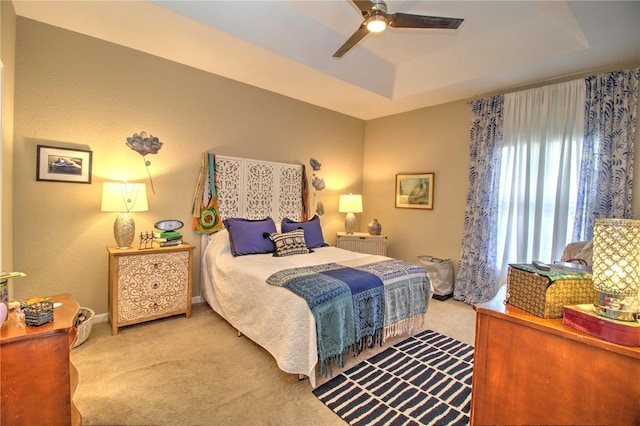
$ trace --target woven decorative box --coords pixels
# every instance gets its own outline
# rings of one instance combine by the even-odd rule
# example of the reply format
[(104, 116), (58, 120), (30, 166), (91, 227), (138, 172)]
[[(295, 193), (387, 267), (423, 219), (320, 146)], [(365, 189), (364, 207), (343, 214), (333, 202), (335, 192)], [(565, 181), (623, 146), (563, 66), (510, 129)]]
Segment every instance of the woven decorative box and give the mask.
[(26, 305), (23, 310), (26, 325), (33, 326), (39, 326), (47, 323), (53, 321), (53, 303), (46, 301), (38, 302)]
[(507, 303), (542, 318), (563, 318), (563, 306), (570, 305), (594, 303), (598, 301), (599, 293), (594, 289), (592, 284), (591, 273), (588, 271), (551, 265), (551, 271), (542, 271), (529, 264), (513, 264), (509, 266), (507, 280)]

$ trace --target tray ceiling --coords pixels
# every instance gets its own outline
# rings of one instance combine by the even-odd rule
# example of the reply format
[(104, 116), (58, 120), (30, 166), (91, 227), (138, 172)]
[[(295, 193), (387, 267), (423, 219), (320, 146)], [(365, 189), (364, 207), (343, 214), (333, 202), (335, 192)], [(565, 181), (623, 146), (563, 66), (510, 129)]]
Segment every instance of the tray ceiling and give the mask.
[(640, 64), (640, 1), (386, 1), (390, 13), (398, 12), (464, 18), (458, 30), (390, 29), (379, 35), (371, 33), (340, 59), (331, 56), (363, 22), (359, 10), (349, 0), (299, 1), (97, 1), (91, 0), (57, 1), (13, 0), (18, 15), (122, 45), (358, 118), (371, 119), (583, 72), (614, 66)]

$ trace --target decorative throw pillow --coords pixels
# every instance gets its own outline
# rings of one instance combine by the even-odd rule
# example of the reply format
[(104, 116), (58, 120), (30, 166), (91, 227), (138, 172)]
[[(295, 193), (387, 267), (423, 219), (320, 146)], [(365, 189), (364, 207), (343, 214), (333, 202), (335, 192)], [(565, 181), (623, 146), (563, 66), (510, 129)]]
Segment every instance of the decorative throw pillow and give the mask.
[(303, 254), (312, 252), (312, 250), (308, 249), (305, 240), (304, 229), (297, 229), (292, 231), (281, 233), (273, 233), (269, 234), (269, 238), (273, 241), (275, 248), (274, 257), (280, 257), (298, 254)]
[(288, 232), (293, 230), (303, 228), (306, 242), (308, 248), (315, 248), (329, 245), (324, 240), (319, 216), (314, 214), (314, 217), (308, 221), (298, 222), (293, 221), (287, 218), (283, 218), (281, 225), (282, 232)]
[(229, 218), (222, 221), (229, 234), (230, 248), (233, 256), (239, 256), (251, 254), (261, 254), (274, 252), (274, 244), (269, 238), (265, 238), (264, 234), (270, 234), (276, 232), (276, 225), (271, 217), (259, 220), (252, 220), (240, 218)]

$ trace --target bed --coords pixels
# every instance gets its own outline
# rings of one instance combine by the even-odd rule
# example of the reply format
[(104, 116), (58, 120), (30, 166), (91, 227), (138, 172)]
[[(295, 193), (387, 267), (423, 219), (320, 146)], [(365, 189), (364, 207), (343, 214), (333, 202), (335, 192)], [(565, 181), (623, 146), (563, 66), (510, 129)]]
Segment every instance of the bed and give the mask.
[[(320, 365), (321, 374), (331, 374), (331, 365), (340, 366), (346, 353), (356, 354), (365, 347), (383, 343), (386, 339), (422, 328), (432, 291), (426, 271), (418, 266), (388, 257), (357, 253), (330, 246), (324, 242), (319, 216), (303, 220), (304, 168), (300, 165), (215, 156), (215, 177), (220, 215), (226, 225), (217, 232), (203, 236), (201, 292), (207, 303), (239, 332), (265, 349), (273, 356), (281, 370), (309, 378), (312, 387), (316, 387), (316, 366)], [(262, 195), (256, 204), (256, 190)], [(331, 297), (317, 301), (331, 292)]]

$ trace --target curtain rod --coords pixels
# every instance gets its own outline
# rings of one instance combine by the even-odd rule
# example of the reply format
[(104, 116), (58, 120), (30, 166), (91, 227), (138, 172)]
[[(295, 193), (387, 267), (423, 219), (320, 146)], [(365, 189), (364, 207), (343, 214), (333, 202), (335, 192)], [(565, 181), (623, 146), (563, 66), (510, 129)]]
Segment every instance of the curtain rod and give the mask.
[(474, 101), (495, 96), (508, 94), (516, 92), (564, 82), (580, 78), (586, 78), (607, 72), (623, 71), (635, 68), (640, 68), (640, 64), (636, 63), (631, 65), (626, 65), (611, 67), (605, 67), (585, 72), (577, 72), (546, 80), (542, 80), (524, 85), (487, 93), (483, 95), (477, 95), (467, 98), (465, 104), (470, 104)]

